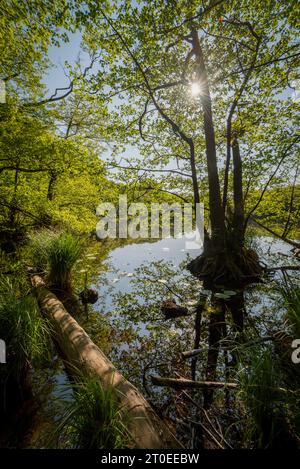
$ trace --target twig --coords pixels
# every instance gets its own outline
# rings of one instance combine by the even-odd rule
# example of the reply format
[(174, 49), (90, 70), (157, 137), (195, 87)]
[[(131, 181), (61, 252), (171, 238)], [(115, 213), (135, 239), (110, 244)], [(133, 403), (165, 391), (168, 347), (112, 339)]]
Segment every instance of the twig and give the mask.
[(214, 431), (224, 442), (228, 447), (228, 448), (233, 449), (232, 447), (223, 436), (222, 434), (218, 432), (218, 431), (214, 426), (208, 416), (207, 412), (185, 391), (182, 392), (182, 393), (184, 397), (197, 407), (204, 415), (208, 422), (211, 426)]
[(219, 447), (221, 449), (226, 449), (222, 445), (212, 433), (207, 429), (203, 423), (199, 421), (199, 422), (189, 419), (185, 418), (184, 420), (189, 422), (193, 424), (193, 425), (200, 426), (213, 440)]

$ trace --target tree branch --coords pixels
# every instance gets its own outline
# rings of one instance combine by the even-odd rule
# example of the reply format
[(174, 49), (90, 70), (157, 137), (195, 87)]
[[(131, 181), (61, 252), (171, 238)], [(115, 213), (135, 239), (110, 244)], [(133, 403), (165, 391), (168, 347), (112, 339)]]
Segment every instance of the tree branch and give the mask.
[(191, 178), (192, 176), (189, 174), (184, 173), (176, 170), (168, 169), (161, 169), (143, 168), (138, 168), (127, 166), (113, 165), (112, 168), (115, 168), (129, 170), (137, 171), (156, 172), (169, 172), (181, 175), (185, 177), (187, 177)]
[(255, 63), (257, 59), (259, 49), (261, 42), (261, 38), (255, 32), (252, 26), (247, 21), (247, 25), (250, 29), (252, 33), (257, 40), (254, 55), (252, 60), (251, 65), (243, 80), (241, 85), (235, 96), (228, 115), (227, 120), (227, 133), (226, 137), (227, 145), (227, 152), (225, 170), (224, 177), (223, 200), (222, 204), (224, 213), (225, 213), (227, 201), (228, 185), (229, 172), (231, 155), (232, 128), (232, 119), (237, 106), (240, 99), (248, 83), (254, 68)]
[(271, 234), (275, 237), (276, 237), (296, 248), (300, 248), (300, 243), (298, 243), (294, 241), (287, 238), (282, 237), (282, 236), (271, 229), (267, 227), (260, 222), (258, 222), (255, 218), (251, 217), (251, 220), (259, 226)]
[(246, 227), (250, 217), (255, 211), (258, 207), (261, 202), (268, 187), (270, 183), (277, 173), (277, 172), (287, 155), (290, 150), (294, 145), (296, 143), (300, 140), (300, 135), (295, 138), (295, 139), (285, 150), (283, 155), (277, 165), (275, 169), (269, 178), (257, 202), (254, 206), (249, 212), (246, 217), (244, 226)]

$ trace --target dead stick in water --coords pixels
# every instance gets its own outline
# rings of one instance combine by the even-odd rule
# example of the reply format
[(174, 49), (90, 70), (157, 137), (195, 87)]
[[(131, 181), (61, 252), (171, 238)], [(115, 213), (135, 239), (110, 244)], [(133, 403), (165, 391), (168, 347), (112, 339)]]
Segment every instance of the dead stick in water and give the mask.
[(221, 388), (225, 388), (236, 389), (238, 385), (235, 383), (231, 383), (208, 381), (195, 381), (182, 378), (177, 379), (173, 378), (165, 378), (157, 376), (151, 376), (151, 380), (153, 385), (166, 387), (170, 387), (176, 389), (194, 388), (203, 389), (209, 389), (214, 388), (216, 389)]

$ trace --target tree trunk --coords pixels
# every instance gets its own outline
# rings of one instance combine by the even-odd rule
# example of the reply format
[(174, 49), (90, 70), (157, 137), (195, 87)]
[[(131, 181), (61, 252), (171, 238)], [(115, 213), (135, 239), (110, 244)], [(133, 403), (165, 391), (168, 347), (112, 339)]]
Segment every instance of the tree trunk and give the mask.
[[(222, 286), (239, 287), (244, 284), (259, 280), (263, 270), (259, 263), (258, 255), (252, 250), (244, 248), (244, 233), (245, 229), (242, 178), (242, 166), (238, 142), (235, 138), (232, 148), (234, 169), (234, 212), (229, 226), (225, 226), (225, 214), (222, 203), (219, 177), (217, 164), (215, 139), (210, 92), (203, 54), (197, 31), (195, 27), (191, 32), (192, 43), (193, 47), (192, 51), (196, 58), (197, 77), (200, 87), (200, 97), (203, 110), (204, 128), (206, 147), (209, 199), (210, 220), (211, 224), (211, 239), (205, 240), (203, 253), (197, 258), (191, 261), (187, 267), (193, 275), (204, 281), (205, 288), (212, 289)], [(232, 141), (228, 141), (231, 133), (231, 119), (228, 123), (227, 136), (227, 162), (230, 158)], [(224, 207), (227, 197), (227, 183), (224, 198)], [(239, 93), (241, 93), (246, 85), (247, 81), (245, 81)], [(234, 107), (232, 107), (231, 114), (233, 113)], [(235, 106), (237, 102), (236, 97)]]
[(18, 162), (16, 172), (15, 170), (14, 185), (13, 194), (10, 205), (9, 222), (10, 227), (14, 226), (16, 221), (17, 207), (17, 196), (19, 177), (19, 173), (18, 166), (19, 168), (19, 164)]
[(236, 241), (235, 246), (239, 250), (244, 244), (244, 207), (243, 186), (242, 169), (242, 165), (239, 145), (236, 137), (233, 142), (232, 149), (234, 171), (233, 176), (234, 202), (233, 227), (233, 235)]
[(50, 173), (50, 177), (48, 185), (47, 196), (47, 200), (52, 201), (54, 196), (54, 185), (56, 181), (57, 177), (56, 173), (51, 171)]
[[(196, 309), (195, 324), (195, 332), (194, 349), (198, 349), (199, 347), (201, 335), (201, 329), (202, 313), (205, 307), (207, 298), (202, 296), (200, 299)], [(197, 358), (193, 358), (192, 362), (191, 363), (191, 377), (194, 381), (196, 378), (196, 370)]]
[(224, 214), (222, 209), (220, 185), (217, 164), (215, 137), (213, 121), (211, 100), (207, 74), (202, 51), (198, 35), (197, 30), (193, 29), (191, 33), (192, 39), (193, 49), (196, 59), (198, 80), (199, 80), (201, 91), (200, 97), (203, 110), (204, 134), (205, 132), (206, 151), (209, 191), (209, 199), (211, 230), (211, 237), (216, 251), (222, 251), (225, 246), (225, 231)]
[(41, 309), (45, 316), (49, 319), (53, 329), (53, 337), (63, 355), (70, 373), (74, 374), (79, 373), (86, 376), (96, 376), (104, 387), (113, 386), (118, 404), (129, 418), (128, 428), (133, 438), (135, 448), (155, 449), (174, 448), (183, 448), (165, 424), (156, 414), (148, 403), (135, 387), (124, 378), (96, 345), (92, 341), (86, 333), (66, 310), (61, 302), (45, 286), (41, 277), (34, 275), (31, 280)]

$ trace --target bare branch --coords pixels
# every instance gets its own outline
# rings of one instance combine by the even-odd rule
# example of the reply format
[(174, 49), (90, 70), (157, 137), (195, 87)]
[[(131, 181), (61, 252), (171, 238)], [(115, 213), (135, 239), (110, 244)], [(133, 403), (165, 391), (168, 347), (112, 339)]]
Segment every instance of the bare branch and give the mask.
[(49, 168), (45, 169), (46, 168), (38, 168), (34, 169), (24, 168), (16, 166), (7, 166), (0, 168), (0, 173), (1, 173), (6, 170), (10, 170), (14, 171), (30, 173), (43, 172), (48, 172), (49, 170)]
[(139, 168), (128, 166), (113, 165), (112, 168), (122, 169), (127, 170), (139, 171), (154, 172), (166, 172), (178, 174), (183, 176), (191, 178), (192, 177), (190, 174), (184, 173), (180, 171), (169, 169), (161, 169), (143, 168)]
[(295, 248), (300, 248), (300, 243), (298, 243), (294, 241), (287, 238), (282, 237), (281, 235), (275, 232), (275, 231), (264, 225), (260, 222), (258, 222), (255, 218), (251, 217), (251, 220), (259, 226), (274, 236), (289, 244)]
[(225, 170), (224, 177), (223, 200), (222, 204), (223, 206), (223, 210), (225, 213), (227, 201), (228, 185), (229, 171), (231, 155), (232, 128), (232, 119), (237, 106), (240, 99), (249, 81), (255, 65), (257, 59), (258, 53), (261, 43), (261, 38), (255, 32), (252, 26), (247, 21), (247, 25), (250, 29), (252, 33), (257, 40), (254, 55), (251, 62), (251, 65), (246, 74), (239, 89), (235, 95), (234, 99), (231, 106), (227, 119), (227, 134), (226, 138), (227, 142), (227, 152)]
[(275, 169), (269, 178), (263, 190), (262, 191), (260, 196), (257, 202), (254, 206), (249, 212), (246, 217), (244, 226), (246, 227), (250, 217), (255, 211), (258, 207), (263, 199), (265, 193), (270, 183), (277, 173), (282, 163), (288, 154), (289, 152), (298, 141), (300, 141), (300, 135), (298, 135), (291, 144), (287, 147), (279, 161)]
[[(69, 85), (67, 87), (57, 88), (56, 88), (54, 92), (50, 97), (40, 101), (32, 103), (26, 103), (22, 106), (24, 107), (28, 107), (37, 106), (54, 102), (64, 99), (71, 94), (72, 90), (73, 92), (74, 85), (77, 81), (82, 79), (86, 77), (87, 73), (91, 70), (95, 62), (99, 57), (99, 56), (100, 55), (94, 56), (89, 65), (85, 67), (84, 71), (78, 76), (71, 80)], [(63, 94), (58, 96), (58, 92), (66, 89), (66, 93)]]

